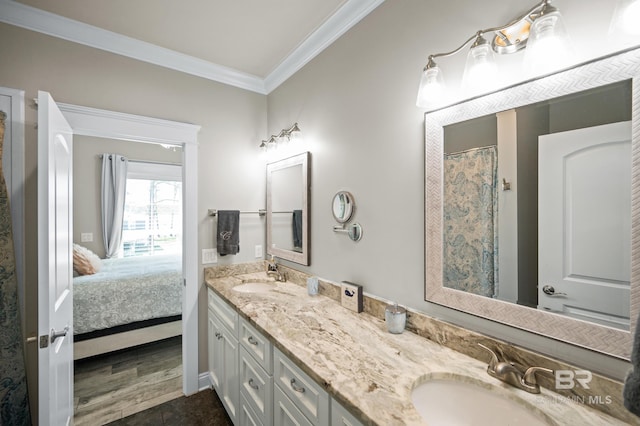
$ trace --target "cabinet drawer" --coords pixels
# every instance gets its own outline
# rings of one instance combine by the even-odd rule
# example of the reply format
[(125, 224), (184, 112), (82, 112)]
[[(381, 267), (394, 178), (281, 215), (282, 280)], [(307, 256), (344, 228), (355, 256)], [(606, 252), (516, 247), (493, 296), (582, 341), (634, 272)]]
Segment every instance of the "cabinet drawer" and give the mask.
[(274, 425), (289, 425), (310, 426), (314, 425), (310, 422), (284, 393), (277, 384), (274, 387)]
[(272, 376), (268, 375), (243, 346), (240, 346), (240, 353), (239, 377), (240, 385), (240, 391), (247, 401), (264, 426), (272, 426), (273, 395), (273, 380)]
[(300, 410), (313, 425), (320, 426), (324, 426), (329, 425), (329, 398), (328, 393), (317, 384), (305, 373), (276, 348), (274, 348), (274, 383), (277, 383), (281, 389)]
[(362, 426), (364, 424), (357, 419), (342, 406), (342, 405), (332, 398), (331, 401), (331, 426)]
[(272, 353), (272, 346), (270, 341), (253, 327), (246, 319), (240, 317), (239, 330), (239, 340), (241, 344), (254, 358), (268, 374), (272, 374), (273, 370)]
[(231, 333), (237, 338), (238, 334), (238, 314), (234, 308), (229, 305), (219, 296), (212, 290), (208, 288), (208, 303), (209, 307), (218, 317), (221, 323), (228, 328)]
[(244, 395), (241, 392), (241, 405), (239, 413), (239, 425), (244, 426), (264, 426), (247, 401)]

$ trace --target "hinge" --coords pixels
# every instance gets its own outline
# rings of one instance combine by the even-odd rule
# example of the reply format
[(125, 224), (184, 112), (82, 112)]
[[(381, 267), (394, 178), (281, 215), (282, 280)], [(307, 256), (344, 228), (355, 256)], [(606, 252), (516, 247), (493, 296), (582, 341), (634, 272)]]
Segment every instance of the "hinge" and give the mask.
[(39, 347), (41, 348), (45, 348), (49, 346), (49, 336), (47, 335), (42, 335), (41, 337), (40, 335), (40, 340)]
[(183, 286), (186, 287), (187, 283), (186, 278), (184, 278), (183, 281)]

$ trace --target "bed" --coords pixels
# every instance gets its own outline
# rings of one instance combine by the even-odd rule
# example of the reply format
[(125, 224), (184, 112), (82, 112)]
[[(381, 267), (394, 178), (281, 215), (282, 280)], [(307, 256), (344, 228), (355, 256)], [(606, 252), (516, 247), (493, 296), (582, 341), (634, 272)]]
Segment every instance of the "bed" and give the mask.
[(181, 334), (181, 320), (183, 280), (181, 269), (182, 258), (174, 254), (131, 257), (115, 259), (103, 259), (101, 269), (95, 274), (79, 276), (73, 279), (74, 303), (74, 360), (133, 346)]

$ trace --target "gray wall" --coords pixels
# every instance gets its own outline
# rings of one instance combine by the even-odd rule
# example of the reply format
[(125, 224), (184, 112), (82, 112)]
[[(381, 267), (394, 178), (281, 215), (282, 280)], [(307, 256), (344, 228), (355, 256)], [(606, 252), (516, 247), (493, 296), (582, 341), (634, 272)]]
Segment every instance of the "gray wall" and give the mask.
[[(265, 182), (264, 163), (257, 146), (267, 132), (265, 96), (202, 79), (0, 23), (0, 86), (25, 90), (25, 97), (27, 101), (25, 134), (26, 260), (26, 334), (37, 334), (37, 133), (36, 129), (37, 113), (32, 101), (40, 90), (49, 91), (56, 101), (201, 125), (198, 152), (198, 185), (199, 249), (215, 247), (213, 236), (213, 219), (207, 216), (207, 208), (224, 208), (255, 209), (265, 205)], [(219, 263), (254, 261), (253, 245), (264, 244), (265, 229), (264, 219), (255, 218), (248, 221), (241, 235), (244, 245), (241, 254), (220, 259)], [(37, 409), (37, 351), (35, 345), (29, 345), (27, 351), (28, 376), (32, 410)], [(199, 330), (201, 344), (199, 353), (200, 371), (206, 371), (206, 290), (201, 284)]]
[[(314, 141), (312, 164), (311, 215), (311, 265), (298, 268), (333, 281), (349, 280), (364, 285), (364, 291), (399, 303), (448, 321), (620, 378), (629, 365), (611, 358), (475, 317), (424, 301), (424, 229), (424, 110), (415, 107), (419, 75), (426, 62), (427, 54), (450, 50), (479, 29), (505, 22), (532, 6), (532, 1), (522, 0), (506, 3), (495, 0), (484, 1), (481, 8), (472, 0), (453, 0), (445, 2), (429, 2), (422, 0), (403, 0), (384, 3), (268, 96), (268, 134), (297, 121), (306, 137)], [(557, 2), (565, 17), (575, 45), (574, 51), (583, 59), (597, 57), (619, 48), (615, 43), (607, 46), (606, 36), (614, 2), (563, 0)], [(333, 194), (342, 188), (354, 194), (357, 206), (355, 220), (363, 226), (364, 238), (356, 244), (331, 230), (334, 223), (329, 207)], [(526, 79), (521, 69), (522, 52), (508, 57), (500, 57), (500, 79), (505, 86)], [(458, 83), (464, 69), (465, 53), (438, 60), (448, 84)]]
[[(102, 258), (106, 257), (105, 253), (101, 223), (101, 181), (102, 159), (98, 156), (104, 152), (119, 154), (134, 160), (157, 161), (171, 163), (182, 163), (182, 152), (180, 148), (175, 151), (166, 149), (157, 144), (142, 143), (83, 136), (74, 136), (73, 157), (73, 195), (74, 199), (73, 212), (73, 241), (86, 247)], [(81, 233), (93, 233), (93, 242), (81, 242)]]

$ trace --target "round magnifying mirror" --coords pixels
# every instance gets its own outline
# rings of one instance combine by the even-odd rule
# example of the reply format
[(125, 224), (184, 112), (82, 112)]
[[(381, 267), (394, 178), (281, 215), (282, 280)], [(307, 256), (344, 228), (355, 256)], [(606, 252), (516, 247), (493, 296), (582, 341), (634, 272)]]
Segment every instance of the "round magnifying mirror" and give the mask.
[(354, 223), (348, 226), (348, 234), (351, 240), (354, 241), (359, 241), (362, 237), (363, 232), (362, 229), (361, 225), (358, 223)]
[(338, 223), (345, 223), (349, 221), (353, 214), (355, 209), (355, 203), (352, 194), (346, 191), (341, 191), (336, 193), (333, 199), (332, 206), (332, 212), (335, 219)]

